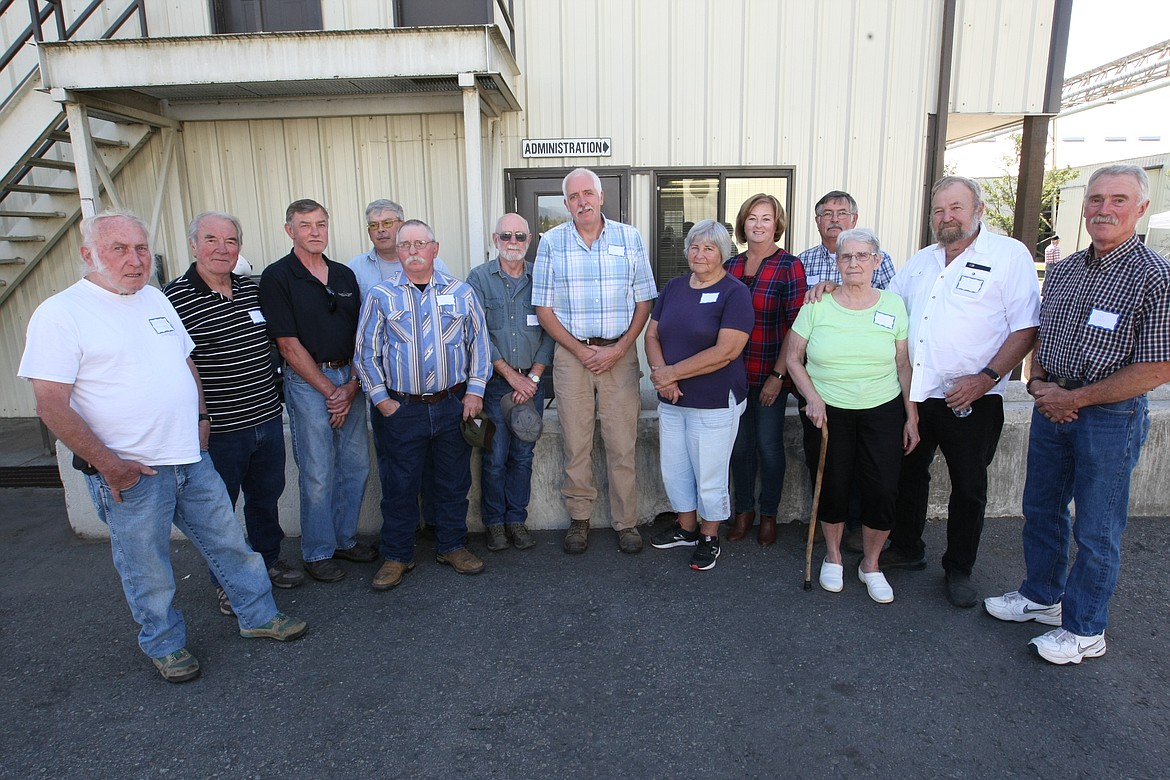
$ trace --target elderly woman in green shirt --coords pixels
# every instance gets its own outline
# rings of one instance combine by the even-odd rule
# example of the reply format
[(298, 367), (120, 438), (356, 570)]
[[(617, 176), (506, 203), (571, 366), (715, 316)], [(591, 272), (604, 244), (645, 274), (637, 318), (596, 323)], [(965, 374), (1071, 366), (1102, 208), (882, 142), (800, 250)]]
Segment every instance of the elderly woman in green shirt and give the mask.
[(819, 428), (829, 423), (830, 434), (824, 469), (818, 519), (823, 525), (827, 551), (819, 576), (821, 588), (834, 593), (843, 589), (843, 566), (840, 545), (852, 485), (857, 483), (867, 515), (863, 520), (863, 556), (857, 574), (876, 603), (890, 603), (894, 593), (878, 567), (878, 557), (892, 526), (902, 456), (919, 443), (917, 407), (909, 398), (911, 371), (907, 348), (908, 316), (901, 297), (872, 287), (873, 274), (882, 260), (878, 237), (868, 229), (854, 229), (839, 234), (837, 262), (843, 283), (819, 301), (803, 306), (789, 333), (788, 371), (799, 392), (807, 399), (806, 415)]

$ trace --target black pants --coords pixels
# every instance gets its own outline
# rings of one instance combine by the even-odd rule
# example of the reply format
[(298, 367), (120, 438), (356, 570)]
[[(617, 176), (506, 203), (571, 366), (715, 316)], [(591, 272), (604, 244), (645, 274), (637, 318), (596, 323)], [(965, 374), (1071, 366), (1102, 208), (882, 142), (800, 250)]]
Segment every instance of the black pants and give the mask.
[(825, 523), (840, 523), (845, 521), (854, 489), (860, 493), (864, 508), (863, 526), (880, 530), (889, 530), (895, 521), (895, 499), (902, 459), (902, 434), (905, 416), (902, 398), (898, 397), (871, 409), (851, 410), (826, 405), (829, 435), (818, 520)]
[(895, 525), (890, 537), (891, 547), (909, 556), (921, 556), (926, 552), (922, 536), (925, 527), (929, 496), (930, 466), (936, 451), (940, 449), (946, 460), (952, 487), (948, 504), (947, 549), (942, 558), (943, 570), (970, 574), (976, 559), (983, 524), (987, 498), (988, 468), (994, 457), (1004, 422), (1003, 399), (997, 395), (986, 395), (972, 404), (972, 413), (966, 418), (956, 417), (943, 399), (931, 398), (918, 404), (920, 442), (914, 451), (904, 458), (898, 490)]
[[(806, 401), (795, 389), (792, 393), (797, 400), (799, 416), (802, 426), (802, 443), (805, 459), (810, 481), (810, 491), (815, 491), (817, 466), (819, 462), (819, 455), (821, 439), (821, 432), (808, 418), (805, 413)], [(855, 482), (852, 487), (849, 508), (845, 521), (847, 531), (854, 531), (862, 528), (862, 505), (860, 493)]]

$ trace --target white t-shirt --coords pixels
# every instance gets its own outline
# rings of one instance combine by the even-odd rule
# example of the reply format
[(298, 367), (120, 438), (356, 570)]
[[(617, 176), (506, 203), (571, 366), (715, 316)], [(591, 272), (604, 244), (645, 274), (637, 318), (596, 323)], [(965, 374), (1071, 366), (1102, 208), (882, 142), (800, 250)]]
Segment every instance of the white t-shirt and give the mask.
[(194, 345), (169, 300), (156, 288), (148, 286), (134, 295), (118, 295), (84, 279), (40, 304), (29, 322), (25, 351), (17, 374), (23, 378), (44, 380), (73, 385), (70, 403), (102, 442), (120, 457), (151, 465), (189, 464), (200, 460), (198, 432), (198, 390), (186, 360)]
[[(1038, 326), (1040, 301), (1038, 280), (1030, 251), (1016, 239), (994, 234), (983, 223), (974, 242), (947, 266), (944, 251), (938, 244), (919, 250), (896, 274), (888, 289), (903, 296), (910, 318), (908, 347), (913, 369), (910, 397), (914, 402), (945, 395), (942, 386), (944, 377), (977, 373), (989, 363), (1012, 332)], [(989, 393), (1003, 396), (1008, 378), (1006, 374)]]

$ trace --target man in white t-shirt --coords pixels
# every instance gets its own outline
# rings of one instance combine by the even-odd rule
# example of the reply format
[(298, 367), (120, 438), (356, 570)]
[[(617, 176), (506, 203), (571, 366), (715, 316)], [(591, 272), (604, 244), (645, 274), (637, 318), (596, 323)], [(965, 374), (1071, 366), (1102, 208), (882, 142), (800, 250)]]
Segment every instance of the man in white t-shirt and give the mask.
[(263, 558), (248, 548), (223, 483), (206, 454), (210, 426), (195, 367), (189, 356), (194, 345), (168, 298), (148, 283), (153, 268), (145, 223), (129, 212), (106, 212), (83, 220), (81, 255), (89, 273), (80, 281), (42, 303), (31, 318), (19, 376), (31, 380), (40, 418), (75, 455), (75, 466), (83, 471), (98, 515), (109, 528), (112, 552), (133, 617), (140, 624), (139, 645), (167, 681), (181, 683), (199, 676), (199, 662), (187, 651), (185, 622), (174, 606), (175, 580), (170, 561), (170, 531), (172, 523), (191, 539), (231, 598), (243, 638), (262, 637), (285, 641), (304, 635), (306, 623), (277, 611)]

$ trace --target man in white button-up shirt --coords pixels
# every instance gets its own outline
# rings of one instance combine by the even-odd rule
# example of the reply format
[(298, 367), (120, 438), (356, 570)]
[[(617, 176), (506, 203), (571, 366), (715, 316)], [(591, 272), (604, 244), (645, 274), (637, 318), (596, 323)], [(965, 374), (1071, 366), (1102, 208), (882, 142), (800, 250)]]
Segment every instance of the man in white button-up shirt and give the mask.
[(1039, 287), (1031, 252), (1019, 241), (992, 233), (981, 220), (985, 208), (977, 181), (948, 175), (932, 188), (931, 223), (937, 243), (919, 251), (899, 270), (889, 288), (903, 296), (910, 316), (909, 346), (913, 369), (910, 398), (919, 404), (921, 444), (903, 460), (895, 522), (888, 549), (881, 556), (882, 568), (924, 569), (926, 562), (923, 540), (930, 481), (929, 468), (937, 448), (946, 458), (952, 486), (948, 511), (947, 549), (942, 558), (950, 604), (971, 608), (979, 600), (969, 578), (977, 555), (986, 506), (987, 470), (995, 454), (1003, 422), (1003, 396), (1009, 374), (1033, 346), (1039, 322)]

